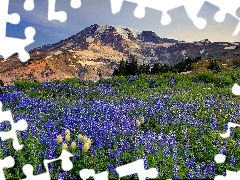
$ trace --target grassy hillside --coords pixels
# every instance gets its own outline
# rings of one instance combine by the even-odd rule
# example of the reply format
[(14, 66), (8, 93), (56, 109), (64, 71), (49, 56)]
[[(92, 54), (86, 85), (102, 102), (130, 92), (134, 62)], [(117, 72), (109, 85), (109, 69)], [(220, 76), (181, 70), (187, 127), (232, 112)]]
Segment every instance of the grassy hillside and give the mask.
[[(51, 176), (55, 178), (62, 176), (68, 178), (79, 178), (79, 171), (86, 168), (93, 169), (97, 172), (108, 170), (110, 179), (117, 176), (115, 168), (139, 159), (144, 159), (146, 168), (157, 168), (159, 172), (158, 178), (166, 179), (171, 178), (212, 178), (216, 175), (222, 175), (226, 169), (237, 171), (240, 167), (238, 153), (240, 153), (240, 129), (236, 128), (231, 133), (231, 137), (227, 139), (221, 138), (220, 134), (226, 131), (228, 122), (240, 123), (239, 115), (240, 115), (239, 97), (232, 95), (231, 88), (234, 83), (239, 83), (240, 77), (240, 70), (231, 70), (214, 73), (202, 69), (195, 73), (185, 75), (169, 73), (158, 75), (146, 75), (125, 77), (121, 76), (106, 80), (102, 80), (96, 83), (92, 83), (71, 79), (45, 83), (21, 81), (16, 82), (14, 86), (1, 87), (0, 101), (3, 103), (4, 109), (10, 109), (14, 115), (14, 121), (25, 119), (28, 123), (29, 127), (27, 131), (17, 133), (24, 148), (18, 152), (13, 149), (11, 140), (0, 142), (0, 159), (12, 155), (17, 164), (12, 168), (4, 170), (7, 178), (24, 178), (21, 168), (24, 164), (31, 163), (34, 168), (34, 174), (44, 173), (43, 159), (58, 158), (63, 147), (75, 155), (72, 159), (74, 166), (70, 172), (63, 172), (60, 167), (60, 162), (50, 165)], [(227, 156), (225, 164), (217, 164), (214, 160), (215, 155), (221, 152)], [(195, 64), (195, 69), (205, 68), (205, 60)], [(0, 130), (7, 130), (11, 128), (8, 123), (1, 123)]]

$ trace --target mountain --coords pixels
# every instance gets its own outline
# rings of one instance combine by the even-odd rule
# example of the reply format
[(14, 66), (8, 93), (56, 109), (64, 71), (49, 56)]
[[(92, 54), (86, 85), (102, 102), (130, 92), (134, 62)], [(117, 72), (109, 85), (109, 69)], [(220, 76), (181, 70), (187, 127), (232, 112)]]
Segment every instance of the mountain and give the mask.
[(107, 78), (111, 76), (114, 70), (122, 59), (126, 60), (130, 57), (135, 57), (138, 61), (138, 63), (149, 63), (151, 67), (154, 63), (159, 62), (162, 64), (173, 65), (184, 60), (188, 57), (193, 58), (201, 56), (203, 58), (223, 58), (232, 60), (240, 58), (235, 54), (239, 54), (239, 43), (215, 42), (211, 42), (207, 39), (195, 42), (186, 42), (165, 38), (161, 38), (151, 31), (138, 31), (127, 27), (106, 25), (99, 24), (95, 24), (68, 38), (57, 43), (36, 48), (29, 52), (31, 59), (26, 63), (21, 63), (17, 54), (15, 54), (6, 60), (0, 59), (0, 79), (2, 79), (5, 84), (11, 84), (17, 79), (34, 79), (40, 81), (45, 81), (57, 79), (61, 80), (67, 78), (76, 77), (85, 80), (97, 81), (101, 78)]

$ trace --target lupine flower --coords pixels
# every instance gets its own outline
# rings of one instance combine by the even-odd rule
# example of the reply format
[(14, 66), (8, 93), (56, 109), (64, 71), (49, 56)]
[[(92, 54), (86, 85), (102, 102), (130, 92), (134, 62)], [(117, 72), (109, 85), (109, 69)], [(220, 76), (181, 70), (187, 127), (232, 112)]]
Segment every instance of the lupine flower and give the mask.
[(169, 80), (169, 82), (172, 86), (173, 85), (176, 83), (176, 79), (173, 77), (172, 76)]
[(72, 180), (79, 180), (75, 175)]
[(39, 174), (42, 172), (42, 164), (39, 164), (37, 168), (36, 174), (38, 175)]
[(108, 163), (108, 167), (109, 171), (115, 175), (118, 175), (117, 171), (116, 171), (114, 166), (112, 164)]
[(67, 173), (65, 172), (61, 173), (58, 175), (58, 180), (63, 180), (67, 177)]
[(189, 179), (195, 179), (195, 176), (193, 171), (191, 170), (190, 170), (187, 175)]
[(79, 156), (76, 154), (74, 154), (73, 158), (76, 162), (77, 161), (79, 160)]
[(237, 140), (236, 144), (238, 145), (236, 146), (240, 146), (240, 140)]
[(173, 179), (178, 179), (178, 165), (176, 164), (174, 164), (173, 171)]
[(227, 152), (226, 147), (222, 147), (222, 148), (219, 153), (220, 154), (226, 155)]
[(233, 166), (237, 165), (236, 164), (236, 158), (233, 156), (231, 156), (230, 160), (230, 164)]
[(196, 166), (195, 171), (195, 178), (199, 179), (201, 174), (201, 168), (198, 164), (198, 166)]

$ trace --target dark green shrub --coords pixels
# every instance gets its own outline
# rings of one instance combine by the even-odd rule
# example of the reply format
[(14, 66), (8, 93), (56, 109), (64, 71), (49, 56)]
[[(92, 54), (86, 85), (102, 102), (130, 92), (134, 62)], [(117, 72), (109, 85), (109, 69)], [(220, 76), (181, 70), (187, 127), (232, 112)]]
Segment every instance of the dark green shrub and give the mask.
[(18, 80), (14, 82), (14, 84), (18, 89), (20, 91), (29, 90), (31, 88), (36, 88), (40, 86), (41, 86), (41, 82), (29, 80)]
[(221, 69), (216, 60), (213, 60), (211, 59), (207, 68), (208, 69), (214, 72), (217, 72), (215, 73), (221, 72)]

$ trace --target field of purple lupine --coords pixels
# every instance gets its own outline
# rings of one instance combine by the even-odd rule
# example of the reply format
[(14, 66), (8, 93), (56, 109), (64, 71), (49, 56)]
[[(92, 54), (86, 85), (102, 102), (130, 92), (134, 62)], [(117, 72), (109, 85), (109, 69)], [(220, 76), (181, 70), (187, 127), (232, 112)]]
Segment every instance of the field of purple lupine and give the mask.
[[(46, 171), (43, 165), (43, 160), (56, 158), (61, 154), (61, 149), (65, 149), (75, 155), (71, 160), (75, 166), (68, 172), (64, 172), (60, 166), (60, 161), (49, 165), (51, 177), (55, 179), (80, 179), (79, 171), (86, 168), (93, 169), (97, 172), (109, 171), (109, 178), (119, 177), (114, 168), (133, 162), (138, 159), (144, 159), (145, 168), (157, 168), (161, 179), (183, 179), (214, 178), (214, 176), (224, 174), (226, 169), (236, 171), (240, 169), (240, 130), (236, 128), (231, 130), (231, 137), (226, 139), (221, 138), (220, 133), (225, 133), (228, 122), (240, 123), (240, 111), (239, 98), (231, 93), (231, 87), (240, 80), (240, 72), (208, 73), (204, 73), (197, 75), (175, 75), (171, 74), (121, 77), (116, 77), (94, 83), (81, 81), (76, 79), (69, 79), (62, 81), (46, 82), (42, 83), (29, 81), (17, 81), (14, 86), (1, 87), (0, 100), (3, 104), (4, 110), (11, 110), (15, 122), (24, 118), (28, 124), (28, 130), (18, 133), (19, 142), (24, 145), (23, 149), (17, 152), (13, 149), (11, 140), (0, 141), (0, 159), (12, 155), (15, 160), (15, 167), (4, 170), (7, 179), (21, 179), (25, 177), (21, 169), (24, 164), (32, 164), (34, 168), (34, 174), (40, 174)], [(227, 156), (225, 163), (217, 164), (214, 160), (215, 155), (221, 153)], [(7, 121), (0, 124), (0, 129), (7, 132), (11, 127)], [(133, 174), (125, 178), (137, 178)]]

